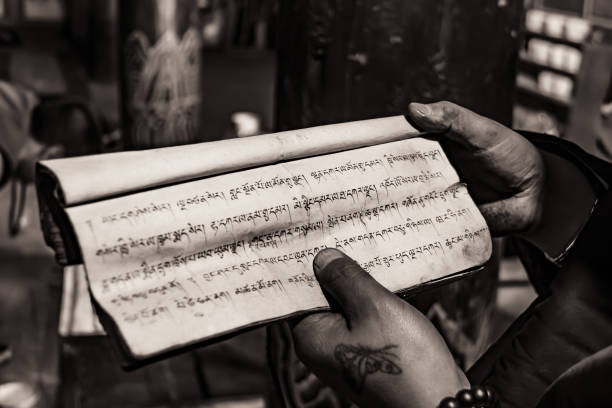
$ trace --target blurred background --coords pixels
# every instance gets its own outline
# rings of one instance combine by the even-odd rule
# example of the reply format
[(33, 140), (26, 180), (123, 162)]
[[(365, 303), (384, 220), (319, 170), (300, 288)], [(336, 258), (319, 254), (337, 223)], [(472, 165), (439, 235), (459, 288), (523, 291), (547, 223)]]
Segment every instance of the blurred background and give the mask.
[[(612, 2), (608, 0), (363, 0), (359, 1), (223, 0), (0, 0), (0, 142), (12, 158), (4, 167), (5, 184), (0, 190), (0, 407), (186, 407), (351, 406), (318, 383), (304, 383), (306, 375), (293, 353), (290, 337), (282, 324), (260, 329), (129, 372), (123, 372), (90, 304), (83, 267), (59, 267), (41, 237), (32, 167), (40, 159), (211, 141), (338, 122), (402, 114), (411, 101), (451, 100), (513, 128), (546, 133), (573, 141), (591, 153), (608, 160), (612, 155)], [(458, 362), (467, 369), (536, 296), (510, 243), (497, 240), (495, 257), (485, 270), (472, 277), (412, 299), (442, 331)]]

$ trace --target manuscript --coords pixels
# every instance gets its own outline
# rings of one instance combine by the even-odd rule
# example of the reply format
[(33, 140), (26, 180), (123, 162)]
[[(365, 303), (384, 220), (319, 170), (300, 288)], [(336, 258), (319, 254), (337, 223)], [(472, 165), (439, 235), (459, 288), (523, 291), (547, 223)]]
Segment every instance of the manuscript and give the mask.
[[(127, 359), (145, 360), (251, 327), (302, 313), (330, 308), (312, 270), (313, 257), (323, 248), (332, 247), (344, 251), (391, 291), (401, 292), (456, 277), (485, 263), (491, 255), (491, 238), (484, 219), (437, 141), (419, 136), (402, 116), (288, 132), (252, 138), (154, 150), (49, 161), (39, 165), (39, 193), (44, 223), (54, 219), (55, 223), (45, 227), (46, 237), (66, 263), (84, 263), (91, 295), (107, 332), (115, 334)], [(79, 165), (84, 174), (72, 174)]]

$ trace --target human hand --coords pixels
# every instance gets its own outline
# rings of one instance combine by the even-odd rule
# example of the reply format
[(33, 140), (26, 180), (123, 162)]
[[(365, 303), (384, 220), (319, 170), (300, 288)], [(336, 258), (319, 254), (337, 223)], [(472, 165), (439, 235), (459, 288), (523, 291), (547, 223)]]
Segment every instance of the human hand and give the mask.
[(541, 216), (545, 175), (545, 167), (543, 159), (536, 147), (519, 134), (496, 122), (449, 102), (438, 102), (427, 105), (412, 103), (409, 107), (409, 117), (424, 131), (442, 134), (439, 140), (449, 158), (456, 168), (462, 179), (466, 180), (470, 192), (488, 224), (493, 234), (525, 233), (536, 227)]
[(455, 395), (461, 388), (469, 388), (469, 384), (463, 372), (458, 368), (442, 338), (428, 319), (413, 307), (383, 287), (354, 261), (336, 249), (325, 249), (318, 254), (314, 261), (315, 272), (322, 287), (332, 298), (331, 302), (336, 304), (340, 310), (309, 315), (294, 326), (292, 332), (298, 357), (321, 379), (359, 405), (365, 407), (435, 407), (443, 398)]

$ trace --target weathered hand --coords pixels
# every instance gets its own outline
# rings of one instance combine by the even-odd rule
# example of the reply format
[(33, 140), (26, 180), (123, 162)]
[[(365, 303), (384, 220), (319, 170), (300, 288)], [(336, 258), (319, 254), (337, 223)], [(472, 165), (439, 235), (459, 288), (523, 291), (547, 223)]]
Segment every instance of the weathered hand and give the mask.
[(464, 374), (456, 365), (443, 339), (426, 317), (383, 287), (354, 261), (336, 249), (325, 249), (318, 254), (314, 262), (315, 272), (322, 287), (339, 310), (309, 315), (293, 327), (293, 334), (297, 354), (304, 363), (324, 381), (359, 405), (365, 407), (434, 407), (445, 397), (454, 395), (459, 389), (470, 387)]
[(545, 174), (544, 162), (538, 150), (527, 140), (517, 133), (496, 122), (449, 102), (438, 102), (427, 105), (412, 103), (409, 107), (409, 115), (423, 131), (443, 134), (439, 140), (462, 178), (467, 182), (471, 194), (494, 234), (525, 233), (537, 225), (541, 212)]

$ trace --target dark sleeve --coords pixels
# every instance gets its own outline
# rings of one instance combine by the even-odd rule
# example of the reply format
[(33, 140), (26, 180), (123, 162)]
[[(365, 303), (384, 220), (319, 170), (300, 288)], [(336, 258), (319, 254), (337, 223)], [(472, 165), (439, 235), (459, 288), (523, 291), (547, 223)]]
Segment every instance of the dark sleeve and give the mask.
[(531, 277), (536, 277), (539, 296), (534, 302), (468, 372), (468, 377), (473, 384), (488, 384), (497, 391), (504, 407), (535, 407), (549, 386), (570, 367), (600, 350), (612, 344), (612, 314), (611, 279), (605, 271), (609, 271), (612, 264), (608, 259), (605, 241), (600, 240), (612, 226), (612, 199), (606, 190), (612, 179), (612, 165), (589, 155), (576, 146), (563, 140), (535, 134), (525, 134), (539, 148), (566, 158), (576, 165), (589, 178), (599, 199), (596, 209), (561, 267), (552, 264), (534, 247), (524, 242), (517, 242), (518, 251)]
[(612, 388), (610, 384), (612, 377), (612, 345), (582, 360), (563, 373), (547, 390), (536, 408), (587, 408), (610, 407), (612, 403)]
[[(598, 197), (603, 196), (612, 182), (612, 164), (587, 153), (575, 144), (557, 137), (530, 132), (522, 131), (520, 133), (540, 149), (563, 157), (577, 166), (588, 179)], [(524, 240), (511, 238), (511, 242), (526, 270), (530, 280), (536, 291), (540, 295), (546, 294), (552, 281), (558, 270), (558, 266), (549, 261), (539, 249)]]
[(7, 153), (5, 152), (1, 146), (0, 147), (0, 155), (2, 158), (2, 168), (0, 168), (0, 189), (5, 185), (8, 180), (10, 176), (12, 165), (9, 157)]
[(558, 155), (565, 158), (575, 164), (589, 179), (598, 195), (605, 193), (609, 185), (612, 184), (612, 164), (604, 160), (598, 158), (586, 152), (577, 145), (571, 142), (555, 137), (532, 132), (520, 131), (519, 133), (525, 137), (537, 147), (542, 150)]

